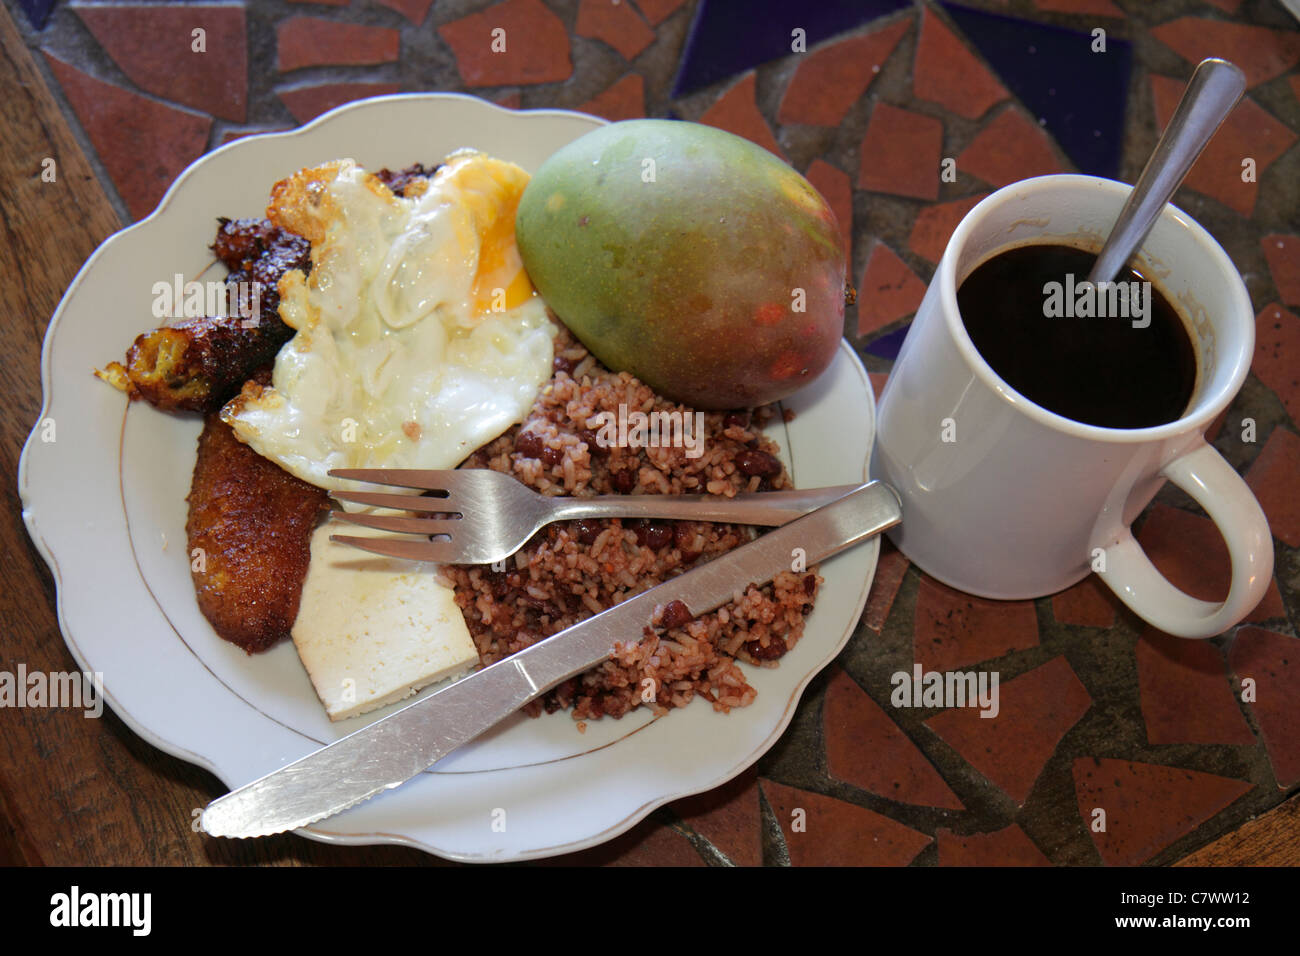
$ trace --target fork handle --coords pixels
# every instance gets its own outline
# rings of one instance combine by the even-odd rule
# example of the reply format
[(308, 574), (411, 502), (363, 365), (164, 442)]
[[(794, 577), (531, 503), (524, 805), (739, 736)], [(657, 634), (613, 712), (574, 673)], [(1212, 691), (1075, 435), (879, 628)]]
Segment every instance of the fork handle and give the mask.
[(552, 499), (554, 510), (546, 522), (584, 518), (657, 518), (723, 522), (763, 526), (779, 526), (855, 491), (860, 486), (851, 484), (817, 489), (746, 493), (729, 498), (713, 495), (665, 495), (655, 494), (599, 496), (586, 498)]

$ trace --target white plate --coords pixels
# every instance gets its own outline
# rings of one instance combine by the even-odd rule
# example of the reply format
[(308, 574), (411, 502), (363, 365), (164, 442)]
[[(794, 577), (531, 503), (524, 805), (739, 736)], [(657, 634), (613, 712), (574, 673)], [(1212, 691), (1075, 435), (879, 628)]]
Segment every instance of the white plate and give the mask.
[[(330, 724), (290, 643), (253, 658), (218, 638), (196, 607), (185, 550), (185, 504), (200, 424), (196, 417), (163, 414), (142, 403), (130, 403), (90, 373), (116, 357), (151, 321), (152, 285), (180, 273), (189, 280), (208, 265), (216, 217), (262, 215), (271, 184), (301, 167), (348, 155), (369, 168), (433, 161), (467, 145), (535, 170), (550, 153), (604, 121), (565, 111), (515, 112), (459, 94), (411, 94), (350, 103), (293, 132), (241, 139), (199, 159), (180, 176), (151, 216), (107, 239), (80, 270), (49, 325), (42, 355), (44, 410), (23, 451), (18, 477), (28, 531), (55, 575), (59, 626), (80, 667), (104, 674), (106, 701), (133, 730), (155, 746), (211, 771), (233, 789), (391, 712)], [(822, 565), (826, 582), (800, 643), (773, 669), (745, 668), (759, 695), (752, 705), (722, 716), (701, 699), (659, 721), (638, 710), (620, 720), (592, 721), (581, 735), (568, 714), (513, 719), (402, 787), (300, 833), (322, 841), (353, 844), (398, 843), (462, 861), (508, 861), (543, 857), (591, 847), (624, 832), (661, 804), (721, 785), (758, 759), (786, 729), (806, 682), (837, 655), (857, 626), (875, 569), (880, 545), (875, 539)], [(872, 388), (853, 351), (843, 342), (830, 371), (787, 403), (797, 417), (772, 429), (800, 488), (863, 480), (875, 426)]]

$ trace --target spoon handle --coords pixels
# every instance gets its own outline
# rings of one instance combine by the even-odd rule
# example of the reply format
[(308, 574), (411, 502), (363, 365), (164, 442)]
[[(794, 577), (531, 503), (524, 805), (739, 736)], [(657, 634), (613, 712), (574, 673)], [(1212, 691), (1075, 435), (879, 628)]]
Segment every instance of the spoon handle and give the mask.
[(1198, 65), (1176, 109), (1139, 178), (1089, 276), (1089, 282), (1112, 281), (1145, 239), (1165, 205), (1172, 197), (1191, 167), (1244, 92), (1246, 83), (1243, 71), (1223, 59), (1208, 58)]

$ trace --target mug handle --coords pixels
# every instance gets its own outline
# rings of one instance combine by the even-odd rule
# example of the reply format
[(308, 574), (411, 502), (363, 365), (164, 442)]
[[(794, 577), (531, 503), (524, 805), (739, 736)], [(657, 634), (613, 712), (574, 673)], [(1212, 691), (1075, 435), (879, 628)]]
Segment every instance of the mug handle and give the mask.
[(1231, 563), (1231, 582), (1228, 595), (1221, 604), (1196, 599), (1171, 584), (1152, 563), (1127, 527), (1118, 541), (1104, 548), (1107, 569), (1098, 576), (1138, 615), (1162, 631), (1185, 638), (1203, 639), (1216, 636), (1239, 622), (1259, 604), (1272, 578), (1274, 555), (1271, 533), (1262, 509), (1243, 479), (1212, 446), (1204, 442), (1167, 464), (1159, 473), (1193, 497), (1216, 525), (1227, 546)]

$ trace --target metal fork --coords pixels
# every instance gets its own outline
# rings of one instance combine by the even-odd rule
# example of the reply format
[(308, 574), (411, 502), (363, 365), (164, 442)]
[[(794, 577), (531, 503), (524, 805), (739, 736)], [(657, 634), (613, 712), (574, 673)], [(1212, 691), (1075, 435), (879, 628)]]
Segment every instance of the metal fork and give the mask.
[(513, 554), (544, 526), (555, 521), (589, 518), (666, 518), (771, 526), (781, 525), (852, 492), (859, 485), (739, 494), (731, 498), (712, 495), (620, 495), (585, 497), (548, 497), (536, 493), (511, 476), (491, 470), (339, 469), (329, 471), (330, 476), (378, 484), (423, 489), (437, 496), (372, 492), (332, 492), (336, 499), (374, 507), (420, 512), (424, 517), (351, 513), (335, 509), (332, 516), (368, 528), (430, 536), (413, 540), (331, 535), (331, 539), (381, 555), (446, 564), (498, 563)]

